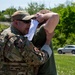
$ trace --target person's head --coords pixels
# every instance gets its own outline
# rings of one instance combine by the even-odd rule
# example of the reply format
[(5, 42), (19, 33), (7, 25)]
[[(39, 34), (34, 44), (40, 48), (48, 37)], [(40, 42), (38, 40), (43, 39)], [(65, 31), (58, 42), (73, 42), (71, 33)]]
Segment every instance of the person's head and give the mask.
[(31, 19), (35, 16), (33, 15), (28, 15), (30, 14), (25, 11), (16, 11), (16, 13), (15, 11), (11, 17), (12, 23), (12, 24), (15, 28), (19, 30), (22, 34), (27, 34), (28, 33), (31, 22)]
[(41, 19), (39, 19), (40, 21), (39, 26), (45, 23), (46, 23), (47, 20), (43, 19), (43, 15), (41, 14), (51, 13), (52, 11), (45, 9), (41, 10), (35, 14), (38, 16), (35, 16)]

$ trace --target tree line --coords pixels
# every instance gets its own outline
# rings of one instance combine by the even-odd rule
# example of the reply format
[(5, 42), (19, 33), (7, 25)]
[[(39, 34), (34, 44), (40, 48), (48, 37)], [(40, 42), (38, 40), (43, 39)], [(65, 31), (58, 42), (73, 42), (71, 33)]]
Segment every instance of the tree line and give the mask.
[(11, 19), (10, 18), (13, 13), (17, 10), (24, 10), (30, 13), (30, 14), (34, 14), (40, 10), (45, 9), (46, 9), (50, 10), (59, 14), (60, 18), (59, 24), (57, 26), (55, 32), (55, 34), (52, 40), (53, 44), (54, 51), (55, 50), (59, 47), (66, 46), (64, 45), (71, 44), (75, 44), (75, 40), (74, 42), (75, 38), (75, 3), (73, 2), (68, 3), (70, 4), (60, 4), (57, 6), (53, 8), (46, 8), (44, 4), (40, 4), (40, 5), (36, 3), (32, 3), (28, 4), (28, 7), (23, 9), (23, 8), (20, 7), (17, 9), (13, 7), (7, 8), (6, 10), (2, 11), (0, 11), (0, 21), (11, 21)]

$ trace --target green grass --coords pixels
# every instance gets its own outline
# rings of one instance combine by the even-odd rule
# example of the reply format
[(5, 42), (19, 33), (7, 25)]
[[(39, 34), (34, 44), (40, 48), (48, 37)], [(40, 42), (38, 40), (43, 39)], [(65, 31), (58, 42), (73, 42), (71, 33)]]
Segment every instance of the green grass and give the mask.
[(70, 54), (61, 54), (63, 55), (59, 54), (57, 55), (55, 55), (56, 66), (58, 74), (59, 75), (75, 75), (75, 56), (73, 56)]
[(0, 32), (5, 29), (9, 27), (10, 26), (0, 24)]

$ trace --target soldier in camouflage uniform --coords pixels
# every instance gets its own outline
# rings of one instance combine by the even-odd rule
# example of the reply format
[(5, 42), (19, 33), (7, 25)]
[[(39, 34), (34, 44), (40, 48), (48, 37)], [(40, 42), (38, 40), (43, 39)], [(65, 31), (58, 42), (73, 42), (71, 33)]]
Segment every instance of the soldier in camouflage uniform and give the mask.
[[(34, 37), (31, 43), (26, 37), (23, 36), (26, 34), (27, 34), (30, 26), (31, 18), (35, 17), (33, 16), (35, 15), (31, 16), (27, 13), (23, 11), (19, 11), (15, 12), (12, 16), (12, 22), (11, 27), (10, 27), (2, 32), (0, 36), (0, 58), (1, 56), (0, 61), (0, 75), (37, 75), (39, 67), (48, 61), (50, 56), (48, 52), (49, 51), (44, 50), (40, 50), (45, 48), (41, 48), (45, 43), (47, 39), (47, 37), (45, 36), (47, 36), (45, 27), (44, 27), (45, 25), (40, 27), (38, 31), (36, 32)], [(39, 18), (36, 14), (36, 20), (38, 20), (39, 22), (40, 24), (41, 22), (39, 20)], [(56, 22), (56, 24), (54, 27), (54, 28), (51, 34), (52, 34), (55, 28), (55, 27), (58, 24)], [(53, 16), (55, 15), (57, 18), (57, 14), (54, 14), (53, 14)], [(42, 19), (44, 18), (41, 18), (42, 23), (44, 21)], [(40, 34), (44, 37), (42, 38), (41, 36), (40, 38)], [(45, 74), (41, 74), (41, 73), (38, 75), (43, 75)], [(45, 19), (47, 20), (50, 18)], [(50, 15), (52, 15), (51, 13)]]

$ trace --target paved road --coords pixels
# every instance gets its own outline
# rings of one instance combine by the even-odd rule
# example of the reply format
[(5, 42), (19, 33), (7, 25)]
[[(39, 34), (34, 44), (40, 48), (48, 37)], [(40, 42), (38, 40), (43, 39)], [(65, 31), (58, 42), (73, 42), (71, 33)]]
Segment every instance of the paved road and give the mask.
[(75, 56), (75, 54), (68, 53), (64, 54), (60, 54), (56, 53), (53, 55), (60, 55), (71, 56)]
[(9, 25), (10, 25), (10, 22), (0, 22), (0, 24)]

